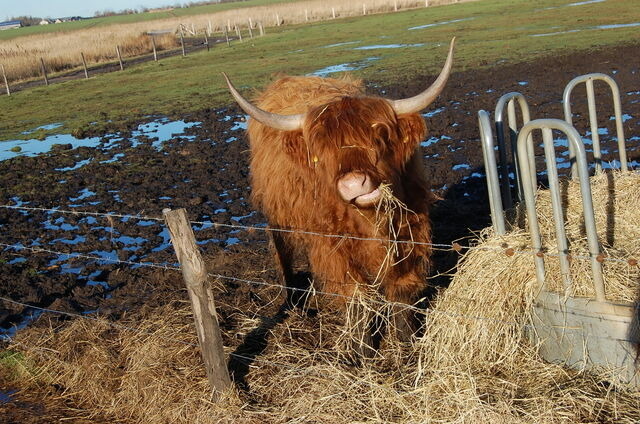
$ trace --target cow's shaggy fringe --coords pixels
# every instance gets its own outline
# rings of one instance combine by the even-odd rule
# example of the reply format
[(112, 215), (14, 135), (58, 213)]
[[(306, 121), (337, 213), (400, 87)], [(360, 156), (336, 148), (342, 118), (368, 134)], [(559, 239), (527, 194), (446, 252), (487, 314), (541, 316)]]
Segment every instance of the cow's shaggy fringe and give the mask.
[[(275, 423), (294, 422), (327, 423), (368, 422), (438, 423), (555, 423), (604, 422), (631, 423), (640, 420), (640, 394), (625, 387), (604, 382), (601, 378), (542, 361), (524, 334), (535, 286), (532, 254), (504, 255), (504, 242), (513, 247), (529, 246), (528, 235), (520, 229), (500, 238), (487, 229), (480, 235), (477, 248), (466, 253), (449, 288), (441, 293), (428, 316), (422, 336), (403, 344), (385, 336), (376, 357), (353, 362), (345, 350), (344, 312), (322, 310), (316, 315), (305, 309), (292, 310), (284, 322), (269, 327), (267, 346), (248, 367), (243, 391), (232, 391), (216, 403), (211, 401), (198, 349), (178, 342), (197, 343), (187, 305), (173, 302), (145, 316), (129, 316), (118, 323), (137, 328), (145, 333), (110, 327), (106, 321), (75, 320), (56, 329), (32, 328), (21, 332), (13, 349), (21, 351), (39, 368), (28, 390), (43, 392), (43, 398), (84, 410), (88, 415), (112, 417), (113, 422), (132, 423)], [(606, 222), (615, 222), (610, 252), (637, 254), (640, 242), (637, 221), (628, 221), (640, 206), (637, 191), (638, 173), (594, 177), (592, 182), (599, 229), (604, 245), (608, 234)], [(568, 183), (567, 219), (572, 249), (581, 249), (584, 244), (579, 211), (572, 209), (575, 187)], [(637, 297), (638, 271), (627, 267), (618, 275), (607, 269), (607, 290), (613, 298), (623, 276)], [(234, 343), (254, 331), (262, 319), (247, 317), (235, 326), (235, 334), (224, 334), (230, 354)], [(546, 193), (540, 191), (537, 202), (542, 210)], [(59, 388), (55, 395), (44, 389), (51, 384)], [(583, 264), (579, 274), (588, 274), (588, 264)], [(546, 220), (544, 234), (552, 234)], [(613, 219), (609, 214), (614, 210), (621, 215)], [(577, 271), (581, 261), (573, 261)]]

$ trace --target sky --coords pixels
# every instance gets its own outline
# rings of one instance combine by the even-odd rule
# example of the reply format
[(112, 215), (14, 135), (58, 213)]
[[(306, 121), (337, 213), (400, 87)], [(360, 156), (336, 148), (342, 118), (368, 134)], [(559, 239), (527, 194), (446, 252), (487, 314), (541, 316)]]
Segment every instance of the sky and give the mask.
[(22, 16), (30, 16), (48, 18), (52, 18), (72, 16), (76, 16), (93, 17), (96, 11), (101, 11), (108, 10), (117, 11), (125, 9), (139, 9), (142, 7), (152, 8), (183, 3), (182, 1), (174, 0), (0, 0), (0, 19), (4, 20), (11, 17)]

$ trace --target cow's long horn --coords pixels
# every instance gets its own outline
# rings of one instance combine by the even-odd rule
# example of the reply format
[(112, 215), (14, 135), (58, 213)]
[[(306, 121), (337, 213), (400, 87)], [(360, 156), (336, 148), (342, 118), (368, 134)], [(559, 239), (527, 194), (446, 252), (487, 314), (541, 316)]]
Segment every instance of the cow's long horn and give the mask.
[(453, 52), (455, 44), (455, 36), (451, 41), (448, 56), (440, 74), (433, 84), (420, 94), (410, 98), (399, 100), (390, 100), (390, 103), (397, 115), (417, 112), (424, 109), (436, 99), (436, 98), (443, 90), (450, 74), (453, 60)]
[(285, 131), (292, 131), (300, 129), (304, 121), (305, 114), (287, 115), (281, 115), (262, 110), (241, 96), (229, 79), (225, 73), (222, 73), (227, 83), (229, 90), (241, 108), (249, 115), (261, 123), (272, 128)]

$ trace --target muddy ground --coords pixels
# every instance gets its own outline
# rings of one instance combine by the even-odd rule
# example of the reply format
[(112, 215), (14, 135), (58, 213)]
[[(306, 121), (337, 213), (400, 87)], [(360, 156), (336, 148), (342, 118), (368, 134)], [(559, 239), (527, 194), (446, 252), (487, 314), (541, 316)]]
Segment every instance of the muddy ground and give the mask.
[[(234, 346), (237, 353), (254, 357), (265, 347), (267, 326), (252, 333), (253, 340), (239, 339), (234, 333), (240, 315), (253, 315), (274, 326), (286, 318), (285, 296), (279, 290), (250, 283), (255, 282), (279, 283), (265, 233), (259, 229), (217, 228), (213, 223), (253, 226), (263, 225), (266, 219), (249, 205), (248, 146), (243, 131), (242, 115), (236, 105), (225, 109), (209, 109), (186, 117), (177, 110), (168, 119), (198, 123), (160, 143), (153, 133), (140, 134), (140, 123), (113, 129), (109, 134), (89, 134), (100, 137), (93, 148), (56, 145), (50, 152), (34, 156), (20, 155), (0, 162), (0, 205), (127, 215), (110, 217), (1, 207), (0, 297), (19, 303), (0, 300), (0, 334), (9, 338), (26, 325), (48, 325), (71, 317), (31, 308), (22, 304), (73, 314), (106, 317), (115, 321), (124, 314), (141, 314), (171, 300), (187, 299), (180, 273), (172, 268), (177, 264), (161, 220), (163, 208), (186, 208), (196, 230), (196, 234), (210, 272), (246, 281), (215, 279), (226, 346)], [(483, 70), (453, 74), (443, 95), (425, 112), (431, 139), (422, 147), (433, 190), (443, 198), (433, 208), (434, 243), (449, 244), (459, 240), (463, 245), (490, 222), (486, 185), (477, 126), (477, 110), (484, 109), (492, 112), (500, 95), (516, 90), (527, 96), (533, 117), (563, 118), (561, 100), (564, 87), (574, 76), (597, 71), (614, 76), (620, 88), (629, 161), (640, 160), (640, 43), (611, 48), (574, 53), (521, 64), (500, 63)], [(82, 415), (62, 406), (43, 405), (27, 394), (15, 393), (0, 371), (0, 415), (3, 422), (46, 422), (53, 417), (61, 418)], [(368, 89), (371, 93), (393, 98), (407, 97), (420, 91), (433, 77), (427, 76), (390, 87)], [(450, 250), (435, 253), (432, 285), (445, 289), (448, 279), (444, 274), (455, 266), (458, 255)], [(606, 91), (597, 89), (601, 122), (614, 134), (610, 96)], [(583, 135), (588, 129), (583, 87), (575, 92), (576, 126)], [(601, 135), (606, 160), (613, 160), (616, 148), (606, 135)], [(248, 364), (231, 364), (240, 377)], [(150, 122), (163, 122), (164, 117), (149, 118)]]

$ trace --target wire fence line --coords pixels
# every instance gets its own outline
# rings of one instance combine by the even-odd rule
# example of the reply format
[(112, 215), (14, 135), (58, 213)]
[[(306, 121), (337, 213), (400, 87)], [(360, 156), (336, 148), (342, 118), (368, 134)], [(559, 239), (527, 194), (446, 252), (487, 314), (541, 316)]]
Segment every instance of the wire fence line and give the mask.
[[(45, 313), (50, 313), (99, 322), (104, 323), (113, 328), (129, 331), (154, 337), (167, 341), (173, 342), (190, 346), (197, 347), (199, 345), (173, 338), (162, 336), (152, 332), (129, 326), (124, 325), (108, 320), (83, 314), (61, 311), (20, 302), (1, 296), (0, 300), (10, 303), (39, 311)], [(513, 326), (523, 330), (530, 330), (534, 331), (537, 329), (532, 325), (514, 321), (507, 321), (500, 319), (455, 313), (428, 308), (421, 308), (411, 307), (421, 312), (447, 316), (453, 318), (480, 321), (491, 322), (495, 324)], [(589, 337), (594, 338), (613, 341), (631, 343), (636, 343), (635, 340), (589, 334)], [(562, 329), (563, 333), (570, 332), (576, 332), (583, 333), (583, 329), (579, 328), (564, 327)], [(247, 360), (254, 360), (248, 357), (233, 353), (228, 355)], [(572, 312), (566, 313), (570, 315), (578, 315)], [(278, 287), (286, 289), (283, 285)], [(472, 299), (464, 299), (468, 302)], [(12, 340), (11, 336), (6, 338)], [(271, 364), (279, 365), (276, 362)]]
[[(456, 242), (449, 244), (413, 241), (414, 240), (396, 240), (385, 238), (363, 237), (346, 234), (335, 234), (295, 229), (280, 228), (265, 226), (253, 226), (237, 224), (229, 224), (210, 221), (190, 221), (190, 225), (210, 226), (220, 228), (227, 228), (237, 230), (271, 232), (306, 235), (339, 239), (350, 239), (360, 241), (371, 241), (395, 244), (406, 244), (428, 246), (434, 250), (443, 251), (454, 251), (459, 253), (464, 250), (498, 251), (510, 256), (517, 254), (533, 255), (540, 257), (556, 257), (565, 256), (563, 254), (537, 250), (532, 247), (510, 247), (506, 242), (499, 246), (465, 246)], [(138, 214), (134, 215), (108, 212), (107, 213), (90, 211), (67, 210), (55, 208), (47, 208), (12, 205), (0, 205), (0, 209), (46, 212), (80, 216), (104, 217), (110, 219), (114, 218), (155, 221), (160, 223), (164, 222), (164, 218)], [(596, 258), (599, 262), (610, 262), (625, 263), (631, 266), (639, 266), (639, 261), (634, 258), (619, 258), (601, 255)], [(593, 259), (592, 256), (574, 254), (567, 252), (570, 258), (589, 261)]]
[[(511, 325), (534, 330), (533, 326), (513, 321), (506, 321), (502, 319), (455, 313), (429, 308), (423, 308), (413, 305), (397, 302), (368, 298), (367, 302), (382, 306), (390, 305), (402, 309), (406, 309), (426, 315), (433, 314), (449, 316), (449, 317), (491, 322), (495, 324)], [(355, 297), (332, 292), (326, 292), (312, 288), (306, 288), (290, 287), (280, 284), (263, 281), (251, 280), (214, 273), (206, 273), (210, 277), (251, 285), (275, 288), (284, 291), (293, 291), (310, 295), (323, 295), (341, 298), (352, 301)], [(44, 249), (31, 248), (20, 245), (11, 245), (0, 243), (3, 247), (30, 251), (34, 253), (50, 253), (70, 256), (75, 258), (96, 260), (129, 265), (135, 265), (173, 271), (181, 271), (181, 267), (145, 262), (123, 261), (115, 259), (107, 259), (97, 256), (77, 254), (71, 254)], [(87, 318), (83, 315), (63, 312), (35, 306), (0, 297), (3, 300), (46, 312), (58, 313), (78, 317)], [(632, 342), (632, 340), (612, 338), (604, 336), (593, 336), (593, 337), (611, 340)], [(476, 300), (469, 298), (455, 297), (459, 300), (470, 303)], [(564, 328), (563, 331), (583, 331), (580, 329)], [(572, 312), (566, 312), (571, 315), (579, 315)]]
[[(174, 271), (180, 271), (181, 267), (168, 264), (123, 260), (101, 256), (90, 255), (74, 252), (69, 253), (38, 247), (29, 247), (22, 244), (0, 243), (1, 248), (27, 251), (36, 254), (52, 254), (73, 259), (88, 260)], [(385, 306), (393, 306), (402, 309), (408, 309), (426, 316), (430, 314), (444, 315), (452, 318), (488, 322), (497, 325), (504, 325), (513, 326), (523, 330), (536, 330), (532, 325), (514, 321), (509, 321), (488, 317), (468, 315), (428, 308), (422, 308), (414, 305), (375, 299), (368, 299), (369, 303)], [(313, 287), (309, 288), (288, 287), (284, 285), (265, 281), (259, 281), (246, 279), (214, 273), (208, 273), (208, 277), (239, 283), (276, 288), (285, 291), (292, 291), (310, 295), (324, 295), (353, 300), (353, 296), (317, 290)], [(7, 205), (0, 205), (0, 208), (28, 211), (35, 211), (111, 218), (152, 220), (164, 223), (164, 218), (114, 213), (103, 213), (99, 212), (53, 209)], [(333, 237), (352, 238), (346, 236), (252, 226), (195, 221), (190, 224), (219, 226), (227, 228), (270, 231), (283, 231), (289, 233), (299, 233)], [(50, 313), (98, 321), (99, 318), (80, 314), (55, 310), (12, 300), (1, 296), (0, 300), (45, 313)], [(194, 347), (198, 345), (176, 339), (168, 338), (146, 331), (123, 325), (106, 320), (101, 320), (111, 326), (122, 330), (131, 331), (162, 338)], [(537, 254), (537, 252), (509, 248), (463, 247), (467, 249), (500, 250), (511, 256), (517, 253)], [(242, 361), (247, 361), (251, 364), (255, 361), (267, 363), (276, 366), (292, 367), (287, 365), (231, 353), (230, 355)], [(589, 337), (614, 341), (632, 343), (632, 340), (595, 335), (589, 335)], [(458, 252), (462, 249), (460, 245), (441, 245)], [(583, 331), (577, 328), (563, 328), (564, 332)], [(384, 239), (377, 239), (355, 238), (368, 240), (385, 241)], [(472, 299), (463, 299), (467, 302), (472, 302)]]

